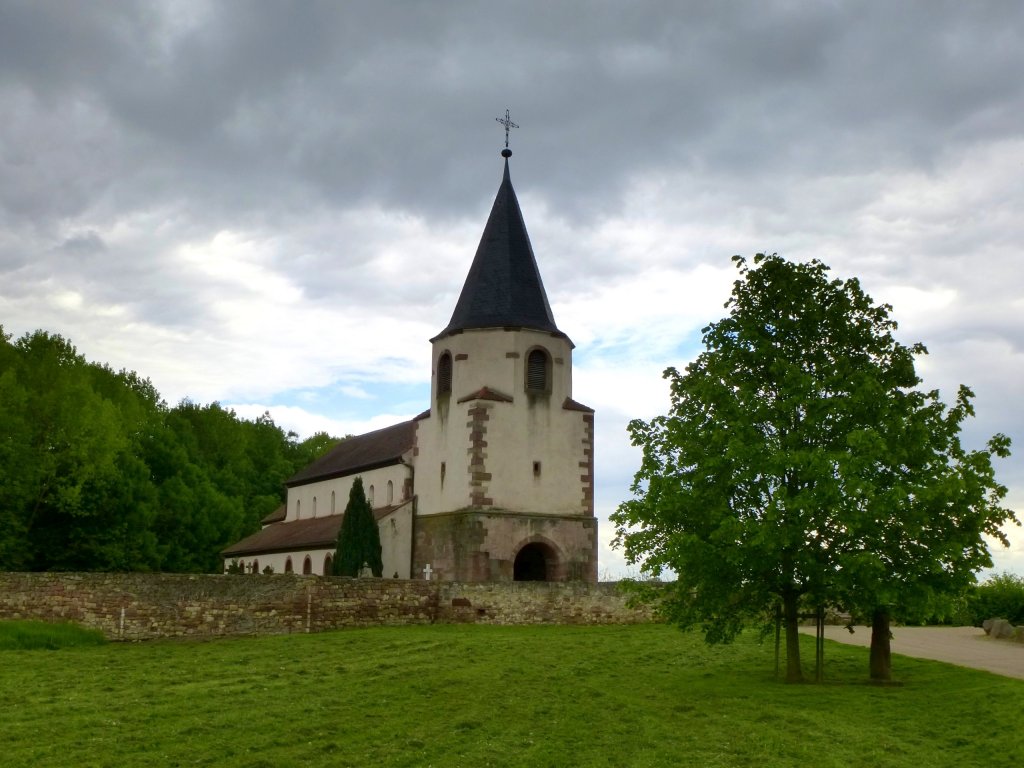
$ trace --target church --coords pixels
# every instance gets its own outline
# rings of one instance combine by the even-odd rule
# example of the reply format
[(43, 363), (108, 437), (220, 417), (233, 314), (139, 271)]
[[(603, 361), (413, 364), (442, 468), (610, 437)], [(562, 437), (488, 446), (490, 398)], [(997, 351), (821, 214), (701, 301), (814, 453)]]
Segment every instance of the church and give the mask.
[(473, 582), (528, 580), (597, 582), (597, 521), (594, 514), (594, 410), (572, 399), (572, 341), (555, 323), (509, 172), (510, 151), (505, 143), (503, 176), (465, 283), (448, 325), (432, 339), (430, 407), (414, 419), (345, 440), (287, 480), (287, 504), (263, 520), (263, 529), (223, 550), (225, 566), (238, 562), (249, 572), (329, 574), (345, 506), (354, 480), (360, 476), (379, 528), (385, 577)]

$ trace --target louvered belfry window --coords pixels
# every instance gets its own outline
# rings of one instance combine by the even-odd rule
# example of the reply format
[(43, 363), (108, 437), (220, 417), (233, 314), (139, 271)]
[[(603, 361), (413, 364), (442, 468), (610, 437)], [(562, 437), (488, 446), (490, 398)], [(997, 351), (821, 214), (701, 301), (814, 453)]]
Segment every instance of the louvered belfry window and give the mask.
[(442, 395), (449, 394), (452, 389), (452, 359), (450, 353), (446, 352), (439, 357), (437, 372), (437, 389), (438, 395)]
[(546, 392), (550, 391), (549, 370), (549, 357), (543, 349), (534, 349), (529, 354), (527, 360), (526, 385), (527, 390), (531, 392)]

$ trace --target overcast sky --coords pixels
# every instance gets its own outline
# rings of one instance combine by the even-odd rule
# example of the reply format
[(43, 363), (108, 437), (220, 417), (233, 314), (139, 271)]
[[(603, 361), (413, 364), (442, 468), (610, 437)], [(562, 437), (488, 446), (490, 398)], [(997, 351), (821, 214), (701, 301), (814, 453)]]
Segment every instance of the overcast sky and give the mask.
[[(298, 432), (358, 433), (409, 418), (429, 406), (430, 339), (450, 318), (499, 182), (504, 134), (494, 117), (512, 110), (511, 171), (557, 323), (576, 343), (574, 397), (597, 409), (597, 510), (603, 521), (624, 497), (640, 459), (624, 432), (628, 419), (663, 414), (669, 405), (661, 370), (687, 364), (699, 351), (700, 327), (721, 317), (735, 273), (729, 257), (769, 250), (794, 260), (823, 259), (840, 278), (857, 276), (876, 301), (892, 303), (901, 341), (928, 345), (918, 371), (950, 401), (959, 382), (975, 389), (977, 416), (967, 427), (966, 443), (977, 448), (996, 430), (1011, 435), (1017, 455), (996, 465), (1012, 507), (1024, 512), (1024, 4), (1017, 2), (527, 2), (477, 3), (53, 2), (0, 0), (0, 325), (16, 336), (38, 328), (65, 335), (87, 358), (139, 371), (169, 400), (218, 401), (248, 418), (269, 410), (278, 424)], [(1024, 574), (1024, 531), (1013, 527), (1011, 549), (994, 548), (996, 568)], [(601, 574), (614, 577), (626, 571), (606, 521), (601, 527)]]

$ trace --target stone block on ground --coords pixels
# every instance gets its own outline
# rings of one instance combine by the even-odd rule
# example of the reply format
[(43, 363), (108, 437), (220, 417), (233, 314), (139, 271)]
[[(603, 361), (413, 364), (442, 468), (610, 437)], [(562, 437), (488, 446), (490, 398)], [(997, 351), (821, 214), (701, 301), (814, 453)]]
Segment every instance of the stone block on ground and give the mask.
[(1007, 621), (1003, 619), (993, 619), (990, 631), (990, 636), (995, 639), (1000, 639), (1009, 638), (1013, 636), (1016, 628)]

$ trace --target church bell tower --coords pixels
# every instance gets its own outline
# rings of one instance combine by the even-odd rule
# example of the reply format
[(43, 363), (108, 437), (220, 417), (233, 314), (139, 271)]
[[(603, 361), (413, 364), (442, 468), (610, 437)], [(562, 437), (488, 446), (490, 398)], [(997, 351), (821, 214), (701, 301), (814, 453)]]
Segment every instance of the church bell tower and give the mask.
[[(556, 325), (510, 176), (506, 133), (503, 177), (466, 280), (449, 323), (433, 340), (430, 411), (418, 420), (414, 453), (417, 504), (415, 528), (413, 574), (430, 564), (439, 578), (458, 581), (567, 580), (597, 581), (597, 528), (593, 505), (594, 450), (594, 411), (572, 399), (572, 341)], [(514, 127), (506, 114), (503, 124)]]

